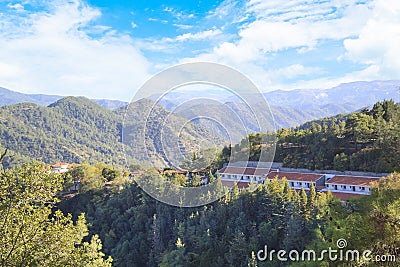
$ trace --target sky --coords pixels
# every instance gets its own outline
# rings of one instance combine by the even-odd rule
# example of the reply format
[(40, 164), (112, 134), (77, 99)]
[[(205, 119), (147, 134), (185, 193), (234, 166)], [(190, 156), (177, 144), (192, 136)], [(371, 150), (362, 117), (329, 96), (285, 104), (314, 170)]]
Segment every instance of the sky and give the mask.
[(94, 98), (129, 100), (143, 83), (153, 75), (171, 66), (182, 63), (204, 61), (221, 63), (236, 69), (249, 77), (262, 91), (285, 90), (300, 88), (329, 88), (344, 82), (400, 79), (400, 0), (289, 0), (205, 1), (179, 0), (155, 1), (86, 0), (54, 1), (31, 0), (13, 1), (0, 0), (0, 87), (26, 93), (40, 93), (62, 95), (81, 95)]

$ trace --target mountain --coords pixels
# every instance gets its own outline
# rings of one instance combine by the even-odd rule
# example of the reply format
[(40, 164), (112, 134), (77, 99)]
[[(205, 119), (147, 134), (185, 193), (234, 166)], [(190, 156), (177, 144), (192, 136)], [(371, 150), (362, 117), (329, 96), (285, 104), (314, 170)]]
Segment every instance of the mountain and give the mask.
[[(301, 89), (286, 91), (280, 90), (264, 93), (264, 96), (270, 104), (278, 106), (285, 106), (296, 107), (303, 110), (312, 110), (321, 107), (328, 110), (341, 109), (347, 112), (353, 111), (360, 108), (370, 106), (379, 101), (386, 99), (392, 99), (398, 102), (400, 101), (400, 80), (387, 80), (389, 81), (354, 82), (341, 84), (338, 86), (328, 89)], [(347, 110), (350, 108), (354, 110)]]
[[(51, 104), (64, 97), (64, 96), (55, 95), (37, 94), (26, 94), (17, 92), (4, 88), (0, 87), (0, 106), (2, 106), (20, 103), (32, 103), (43, 106), (47, 106)], [(113, 110), (129, 104), (126, 102), (118, 100), (100, 99), (90, 99), (94, 102), (107, 109)]]
[(114, 110), (125, 106), (128, 105), (128, 102), (126, 102), (118, 100), (100, 99), (91, 99), (91, 100), (104, 108), (111, 110)]
[[(125, 116), (126, 107), (111, 111), (106, 109), (84, 97), (65, 97), (46, 107), (31, 103), (21, 103), (0, 107), (0, 126), (1, 146), (10, 150), (8, 161), (10, 163), (28, 159), (34, 159), (49, 163), (63, 161), (72, 163), (89, 162), (93, 163), (97, 162), (125, 164), (125, 158), (129, 163), (150, 161), (165, 164), (171, 158), (161, 154), (165, 151), (160, 140), (161, 135), (168, 136), (175, 133), (175, 128), (185, 124), (186, 120), (173, 114), (161, 107), (146, 99), (140, 100), (131, 104), (128, 110), (129, 115)], [(189, 150), (194, 149), (193, 140), (198, 140), (203, 136), (213, 136), (210, 132), (198, 125), (189, 123), (179, 131), (178, 139), (172, 140), (180, 140), (181, 144)], [(152, 116), (160, 122), (169, 121), (170, 125), (165, 126), (151, 118), (149, 122), (153, 124), (148, 127), (149, 133), (145, 140), (138, 134), (140, 129), (144, 125), (144, 117), (143, 110), (147, 110), (149, 106), (154, 108)], [(133, 139), (123, 141), (123, 132)], [(217, 143), (222, 146), (223, 140), (216, 136)], [(206, 140), (204, 146), (212, 146), (212, 143)], [(124, 128), (123, 126), (124, 118), (126, 118)]]
[[(372, 105), (378, 101), (389, 99), (400, 102), (400, 80), (391, 80), (389, 81), (379, 81), (346, 83), (329, 89), (300, 89), (287, 91), (279, 90), (263, 93), (264, 98), (268, 103), (273, 116), (276, 128), (288, 128), (297, 126), (307, 121), (321, 118), (343, 113), (349, 113)], [(236, 129), (234, 133), (241, 133), (239, 129), (244, 126), (250, 131), (256, 132), (259, 130), (255, 125), (252, 116), (252, 112), (245, 103), (236, 96), (230, 96), (226, 94), (210, 95), (203, 92), (203, 98), (206, 94), (212, 101), (200, 101), (201, 91), (180, 93), (176, 92), (169, 93), (160, 99), (156, 96), (150, 97), (158, 102), (157, 103), (170, 110), (174, 110), (181, 105), (185, 104), (189, 101), (194, 102), (188, 110), (179, 114), (186, 118), (190, 118), (195, 114), (199, 115), (204, 114), (219, 114), (220, 121), (232, 129)], [(266, 119), (271, 116), (267, 106), (261, 101), (251, 105), (253, 109), (260, 111)], [(242, 125), (235, 114), (240, 114), (239, 116), (243, 121)], [(247, 95), (251, 99), (256, 99), (260, 96), (255, 96)], [(207, 123), (210, 127), (210, 123), (199, 120), (196, 123)], [(216, 105), (213, 101), (218, 101), (224, 105)], [(229, 115), (227, 112), (230, 109), (234, 112)], [(218, 127), (214, 127), (216, 132)]]
[(54, 95), (34, 94), (26, 94), (13, 91), (0, 87), (0, 106), (8, 105), (13, 104), (25, 102), (34, 103), (39, 105), (46, 106), (56, 101), (61, 98), (63, 97)]

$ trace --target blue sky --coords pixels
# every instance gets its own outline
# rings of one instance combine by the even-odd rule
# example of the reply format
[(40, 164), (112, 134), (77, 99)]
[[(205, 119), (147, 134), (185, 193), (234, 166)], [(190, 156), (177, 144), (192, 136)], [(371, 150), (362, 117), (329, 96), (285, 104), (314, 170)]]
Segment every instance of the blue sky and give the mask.
[(399, 79), (400, 72), (400, 0), (317, 0), (311, 1), (299, 0), (195, 1), (126, 1), (92, 0), (50, 1), (34, 0), (8, 1), (0, 0), (0, 86), (21, 92), (69, 95), (83, 95), (89, 97), (129, 100), (140, 86), (152, 75), (169, 66), (186, 62), (207, 61), (222, 63), (238, 69), (253, 80), (262, 91), (302, 88), (329, 88), (345, 82), (364, 80), (376, 80)]

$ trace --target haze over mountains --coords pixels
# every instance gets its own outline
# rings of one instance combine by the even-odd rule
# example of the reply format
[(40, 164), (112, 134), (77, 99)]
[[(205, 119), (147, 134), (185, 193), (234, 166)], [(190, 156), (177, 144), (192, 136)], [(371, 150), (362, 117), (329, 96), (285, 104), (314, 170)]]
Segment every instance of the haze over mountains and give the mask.
[[(351, 112), (369, 106), (378, 101), (386, 99), (392, 99), (398, 103), (400, 100), (400, 80), (360, 82), (345, 83), (329, 89), (299, 89), (287, 91), (279, 90), (263, 93), (265, 98), (269, 104), (275, 119), (276, 128), (285, 128), (299, 125), (307, 121), (337, 114)], [(13, 91), (0, 87), (0, 106), (18, 103), (27, 102), (34, 103), (42, 106), (46, 106), (64, 97), (62, 96), (38, 94), (25, 94)], [(173, 92), (166, 95), (156, 103), (171, 111), (178, 105), (186, 100), (195, 99), (205, 93), (199, 91), (194, 92), (176, 93)], [(243, 104), (236, 98), (226, 94), (219, 94), (211, 97), (225, 104), (234, 111), (248, 112)], [(124, 106), (129, 103), (117, 100), (99, 99), (93, 99), (94, 102), (107, 109), (113, 110)], [(216, 105), (208, 106), (202, 103), (202, 110), (214, 109)], [(158, 96), (152, 96), (150, 100), (157, 100)], [(257, 129), (248, 124), (250, 130), (255, 130)]]
[[(349, 113), (372, 105), (378, 101), (389, 99), (400, 102), (400, 80), (390, 80), (388, 81), (354, 82), (342, 84), (330, 89), (300, 89), (287, 91), (279, 90), (263, 93), (265, 99), (268, 103), (275, 120), (275, 124), (276, 128), (285, 128), (297, 126), (307, 121), (343, 113)], [(157, 103), (170, 110), (174, 110), (179, 104), (189, 100), (201, 97), (201, 92), (197, 91), (184, 93), (170, 92), (158, 101), (156, 95), (151, 99), (157, 101)], [(213, 99), (217, 99), (225, 104), (225, 109), (231, 109), (235, 112), (245, 114), (251, 112), (239, 98), (230, 95), (216, 94), (209, 97)], [(209, 109), (216, 113), (216, 109), (220, 108), (221, 119), (228, 120), (233, 118), (222, 114), (227, 114), (221, 106), (213, 105), (208, 105), (203, 102), (198, 105), (194, 104), (192, 113), (210, 113)], [(259, 104), (255, 104), (255, 108), (263, 111), (266, 115), (270, 114), (264, 103), (261, 100)], [(249, 123), (245, 126), (253, 131), (257, 131), (257, 127)], [(186, 117), (192, 116), (181, 113), (180, 115)], [(229, 122), (229, 124), (235, 124), (235, 122)]]
[[(0, 106), (3, 106), (12, 104), (23, 103), (27, 102), (28, 103), (32, 103), (43, 106), (47, 106), (55, 102), (60, 99), (66, 96), (53, 95), (39, 94), (26, 94), (18, 92), (13, 91), (5, 88), (0, 87)], [(121, 107), (127, 104), (127, 102), (117, 100), (101, 99), (92, 99), (92, 101), (108, 109), (116, 109)]]
[[(79, 162), (90, 161), (122, 164), (127, 154), (130, 161), (144, 161), (149, 157), (160, 164), (168, 162), (163, 145), (169, 148), (179, 147), (178, 154), (194, 149), (198, 150), (198, 140), (202, 140), (202, 146), (221, 146), (227, 142), (238, 143), (247, 133), (261, 131), (255, 120), (250, 108), (236, 99), (223, 95), (214, 96), (222, 103), (218, 105), (208, 101), (195, 102), (187, 109), (175, 109), (178, 104), (188, 99), (195, 99), (201, 92), (182, 94), (173, 93), (169, 94), (155, 105), (153, 100), (143, 99), (129, 105), (129, 114), (124, 129), (122, 125), (126, 111), (126, 102), (115, 100), (92, 100), (82, 97), (64, 97), (52, 95), (30, 94), (23, 94), (0, 88), (0, 124), (0, 145), (14, 151), (17, 159), (30, 158), (50, 163), (56, 161)], [(303, 89), (288, 91), (279, 90), (263, 94), (270, 105), (274, 119), (267, 120), (268, 128), (284, 128), (296, 126), (311, 120), (354, 111), (372, 105), (379, 100), (392, 99), (400, 103), (400, 80), (392, 81), (358, 82), (343, 84), (331, 89)], [(140, 133), (148, 114), (144, 114), (149, 107), (153, 108), (148, 134), (144, 140)], [(269, 119), (271, 114), (267, 107), (261, 102), (251, 106)], [(191, 120), (195, 116), (205, 114), (215, 119), (216, 123), (201, 119)], [(175, 143), (161, 143), (162, 135), (169, 137), (169, 140), (179, 140)], [(125, 129), (124, 138), (130, 145), (122, 142), (122, 137)], [(229, 134), (224, 130), (230, 129)], [(171, 110), (176, 110), (171, 115)]]

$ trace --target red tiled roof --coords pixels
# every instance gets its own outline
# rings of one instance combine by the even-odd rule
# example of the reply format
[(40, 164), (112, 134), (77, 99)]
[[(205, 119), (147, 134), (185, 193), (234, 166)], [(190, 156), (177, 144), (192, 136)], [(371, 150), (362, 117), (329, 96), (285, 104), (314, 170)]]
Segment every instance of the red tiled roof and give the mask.
[(270, 172), (267, 176), (268, 179), (273, 179), (276, 177), (279, 179), (281, 179), (285, 177), (287, 180), (294, 181), (303, 181), (314, 182), (324, 176), (321, 174), (304, 173), (290, 172), (280, 172), (272, 171), (274, 172)]
[(219, 170), (219, 173), (230, 174), (250, 175), (262, 175), (267, 173), (271, 170), (268, 168), (264, 168), (246, 167), (238, 167), (228, 166)]
[[(234, 185), (235, 181), (233, 181), (221, 180), (222, 185), (228, 187), (228, 188), (232, 188)], [(237, 182), (238, 188), (245, 188), (249, 187), (249, 182)]]
[(68, 168), (69, 164), (67, 163), (62, 162), (58, 162), (52, 165), (50, 166), (54, 168), (65, 166), (67, 166)]
[(369, 186), (371, 182), (379, 181), (380, 178), (376, 177), (372, 177), (354, 176), (337, 175), (325, 183), (330, 184), (335, 184), (352, 185), (365, 186)]

